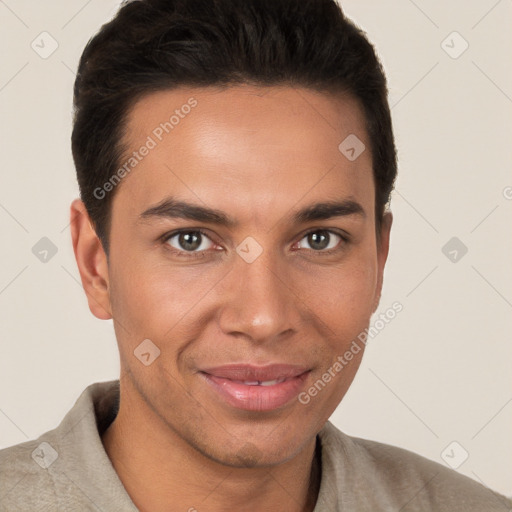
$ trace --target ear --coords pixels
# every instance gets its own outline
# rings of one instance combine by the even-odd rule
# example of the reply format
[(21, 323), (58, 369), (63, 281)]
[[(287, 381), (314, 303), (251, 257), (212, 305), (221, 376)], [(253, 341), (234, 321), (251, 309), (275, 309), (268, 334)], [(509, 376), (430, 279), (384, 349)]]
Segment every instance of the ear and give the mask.
[(77, 199), (72, 202), (70, 209), (72, 243), (83, 287), (87, 297), (90, 310), (97, 318), (106, 320), (112, 318), (109, 290), (109, 281), (107, 257), (90, 219), (84, 204), (81, 200)]
[(377, 239), (377, 254), (378, 274), (373, 311), (374, 313), (379, 306), (382, 291), (384, 270), (389, 251), (390, 236), (390, 232), (393, 220), (392, 213), (389, 211), (384, 213), (380, 230), (380, 238)]

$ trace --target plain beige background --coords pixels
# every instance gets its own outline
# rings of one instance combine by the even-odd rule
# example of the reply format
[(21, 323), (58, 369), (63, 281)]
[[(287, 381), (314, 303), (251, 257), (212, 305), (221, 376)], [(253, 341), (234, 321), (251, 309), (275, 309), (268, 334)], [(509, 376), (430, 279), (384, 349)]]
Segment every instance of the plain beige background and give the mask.
[[(399, 156), (399, 178), (392, 202), (395, 219), (381, 311), (397, 301), (405, 308), (371, 341), (353, 387), (331, 419), (346, 433), (402, 446), (444, 464), (457, 465), (457, 470), (507, 495), (512, 495), (512, 343), (512, 250), (511, 225), (512, 195), (512, 40), (512, 2), (508, 0), (387, 0), (349, 0), (342, 2), (345, 12), (366, 31), (376, 46), (387, 73)], [(117, 378), (119, 367), (112, 323), (98, 320), (89, 313), (72, 253), (68, 223), (68, 203), (78, 195), (70, 149), (72, 87), (78, 59), (87, 40), (114, 14), (118, 2), (111, 0), (1, 0), (0, 7), (2, 62), (0, 68), (1, 162), (0, 203), (1, 259), (0, 274), (0, 448), (36, 437), (57, 424), (89, 383)], [(43, 236), (51, 240), (58, 252), (44, 263), (31, 250)], [(44, 59), (30, 45), (44, 38), (46, 51), (50, 51), (53, 39), (59, 46)], [(443, 248), (455, 236), (457, 245)]]

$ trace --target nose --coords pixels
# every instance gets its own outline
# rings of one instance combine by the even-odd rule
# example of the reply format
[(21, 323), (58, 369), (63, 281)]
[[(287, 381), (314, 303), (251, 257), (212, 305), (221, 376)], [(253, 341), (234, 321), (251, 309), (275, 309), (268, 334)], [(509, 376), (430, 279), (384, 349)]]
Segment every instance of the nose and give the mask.
[(219, 324), (221, 329), (225, 334), (244, 337), (254, 342), (261, 343), (271, 342), (297, 331), (301, 319), (300, 310), (300, 300), (293, 288), (285, 262), (279, 262), (277, 255), (264, 251), (255, 261), (248, 263), (236, 255), (234, 266), (223, 284), (222, 297), (222, 306), (219, 313)]

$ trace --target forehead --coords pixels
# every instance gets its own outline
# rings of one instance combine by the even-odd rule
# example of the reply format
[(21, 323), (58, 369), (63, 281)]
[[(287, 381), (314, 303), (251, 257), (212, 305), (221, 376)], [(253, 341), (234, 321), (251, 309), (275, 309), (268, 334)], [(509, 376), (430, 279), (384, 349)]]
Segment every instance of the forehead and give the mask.
[[(296, 203), (302, 199), (336, 199), (341, 195), (371, 200), (373, 196), (372, 160), (363, 112), (358, 102), (350, 96), (321, 93), (302, 88), (284, 87), (257, 87), (246, 85), (226, 88), (188, 88), (153, 93), (136, 102), (128, 118), (125, 140), (128, 149), (124, 160), (148, 146), (124, 180), (113, 202), (126, 202), (133, 211), (154, 204), (171, 195), (217, 207), (228, 201), (233, 208), (240, 207), (246, 213), (252, 206), (251, 215), (256, 218), (264, 207), (273, 208), (282, 203)], [(366, 149), (356, 160), (350, 161), (339, 147), (348, 136), (351, 142), (355, 136)]]

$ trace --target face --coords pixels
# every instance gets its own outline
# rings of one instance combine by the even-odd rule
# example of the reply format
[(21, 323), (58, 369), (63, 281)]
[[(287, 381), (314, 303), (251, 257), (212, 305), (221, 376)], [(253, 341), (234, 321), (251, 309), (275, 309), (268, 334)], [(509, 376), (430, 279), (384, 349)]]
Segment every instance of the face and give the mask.
[[(332, 367), (367, 325), (379, 299), (391, 217), (385, 217), (380, 240), (376, 237), (374, 186), (370, 145), (361, 108), (354, 99), (287, 87), (262, 88), (239, 86), (226, 89), (182, 89), (151, 94), (138, 102), (130, 113), (125, 142), (129, 148), (125, 162), (137, 151), (113, 196), (108, 266), (105, 275), (107, 294), (94, 300), (113, 316), (120, 353), (123, 377), (129, 384), (131, 403), (143, 403), (151, 418), (211, 459), (233, 466), (273, 465), (290, 459), (311, 441), (346, 393), (361, 361), (362, 349), (337, 372)], [(354, 160), (351, 150), (340, 152), (339, 145), (352, 133), (368, 148)], [(171, 127), (165, 124), (176, 111)]]

